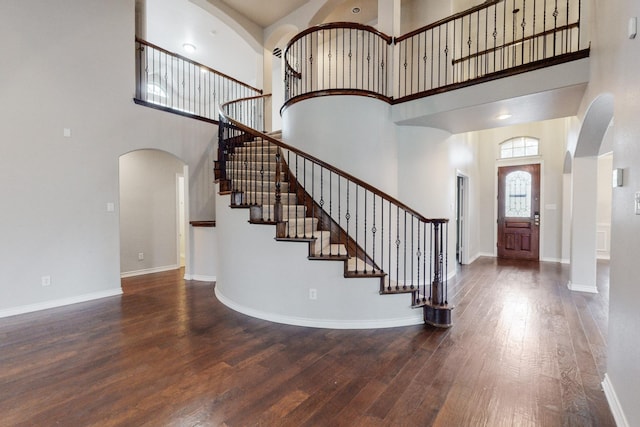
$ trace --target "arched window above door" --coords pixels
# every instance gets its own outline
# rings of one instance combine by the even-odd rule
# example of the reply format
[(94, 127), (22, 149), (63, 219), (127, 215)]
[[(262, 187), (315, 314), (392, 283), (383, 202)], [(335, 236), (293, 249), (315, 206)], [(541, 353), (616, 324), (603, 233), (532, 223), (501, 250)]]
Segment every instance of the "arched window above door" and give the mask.
[(535, 156), (539, 155), (539, 141), (537, 138), (529, 137), (515, 137), (505, 141), (500, 144), (500, 159), (504, 159), (522, 157)]

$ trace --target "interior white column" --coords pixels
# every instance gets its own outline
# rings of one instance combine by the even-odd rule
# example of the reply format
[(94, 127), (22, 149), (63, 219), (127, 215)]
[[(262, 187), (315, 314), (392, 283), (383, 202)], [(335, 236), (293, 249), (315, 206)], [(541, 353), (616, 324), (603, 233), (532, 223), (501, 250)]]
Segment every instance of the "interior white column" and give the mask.
[[(400, 36), (401, 24), (401, 0), (378, 0), (378, 22), (377, 29), (383, 33), (395, 37)], [(398, 85), (394, 84), (395, 78), (395, 72), (399, 59), (399, 54), (397, 49), (392, 49), (392, 64), (387, 64), (388, 74), (388, 83), (393, 90), (392, 97), (397, 98)]]
[(573, 159), (572, 178), (572, 214), (571, 237), (571, 261), (569, 289), (577, 291), (597, 293), (596, 280), (596, 231), (597, 209), (597, 157), (577, 157)]
[(146, 40), (146, 28), (147, 30), (146, 21), (146, 0), (135, 0), (135, 33), (137, 37)]

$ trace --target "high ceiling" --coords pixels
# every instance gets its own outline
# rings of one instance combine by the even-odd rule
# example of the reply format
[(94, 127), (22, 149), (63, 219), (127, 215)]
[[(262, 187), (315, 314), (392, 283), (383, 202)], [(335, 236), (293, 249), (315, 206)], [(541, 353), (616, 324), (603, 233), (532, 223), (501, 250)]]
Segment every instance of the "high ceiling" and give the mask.
[(269, 26), (298, 8), (309, 1), (307, 0), (221, 0), (233, 9), (257, 24), (264, 28)]
[[(228, 6), (255, 23), (264, 28), (268, 27), (298, 8), (309, 2), (308, 0), (220, 0)], [(370, 22), (377, 18), (377, 0), (331, 0), (327, 2), (331, 7), (326, 22), (336, 22), (343, 21), (356, 22), (365, 24)], [(355, 7), (360, 11), (356, 14), (352, 12)]]

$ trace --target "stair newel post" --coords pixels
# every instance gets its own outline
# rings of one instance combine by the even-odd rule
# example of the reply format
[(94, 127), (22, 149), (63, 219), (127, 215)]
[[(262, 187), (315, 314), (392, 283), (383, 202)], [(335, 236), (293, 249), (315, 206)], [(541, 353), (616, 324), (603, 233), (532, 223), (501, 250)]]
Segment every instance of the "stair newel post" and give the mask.
[(443, 285), (442, 278), (442, 268), (443, 262), (441, 230), (440, 223), (436, 222), (433, 225), (434, 230), (433, 253), (434, 254), (433, 261), (434, 262), (433, 271), (432, 292), (431, 291), (433, 305), (443, 305), (442, 295), (443, 295), (442, 289)]
[(228, 129), (227, 125), (222, 116), (220, 116), (218, 131), (219, 132), (218, 139), (218, 159), (215, 163), (215, 179), (220, 181), (220, 192), (224, 194), (231, 192), (231, 181), (227, 173), (227, 166), (229, 150), (228, 149)]
[(447, 220), (443, 219), (438, 219), (432, 221), (432, 240), (431, 245), (432, 249), (433, 269), (433, 275), (431, 285), (431, 299), (424, 307), (424, 322), (433, 326), (447, 328), (452, 326), (451, 315), (451, 311), (453, 307), (448, 305), (445, 297), (446, 293), (443, 277), (447, 274), (444, 270), (446, 256), (447, 256), (444, 234), (448, 227), (444, 227)]
[(286, 225), (283, 221), (283, 211), (281, 197), (281, 155), (279, 149), (275, 156), (275, 190), (274, 213), (274, 220), (276, 223), (276, 238), (286, 238)]

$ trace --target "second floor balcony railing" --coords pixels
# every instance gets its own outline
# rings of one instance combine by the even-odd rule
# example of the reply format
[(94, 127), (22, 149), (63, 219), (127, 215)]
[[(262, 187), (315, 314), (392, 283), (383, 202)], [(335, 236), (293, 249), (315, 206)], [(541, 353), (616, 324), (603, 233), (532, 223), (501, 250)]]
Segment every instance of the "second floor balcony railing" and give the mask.
[(588, 50), (581, 43), (580, 23), (581, 13), (581, 0), (489, 0), (479, 5), (394, 39), (370, 27), (349, 23), (333, 23), (307, 29), (292, 39), (285, 52), (285, 102), (294, 101), (310, 96), (353, 91), (366, 95), (373, 95), (395, 103), (413, 99), (454, 87), (579, 58), (588, 55)]
[(135, 101), (142, 104), (207, 121), (217, 122), (220, 106), (228, 101), (261, 94), (262, 91), (213, 69), (140, 39), (136, 39), (136, 94)]

